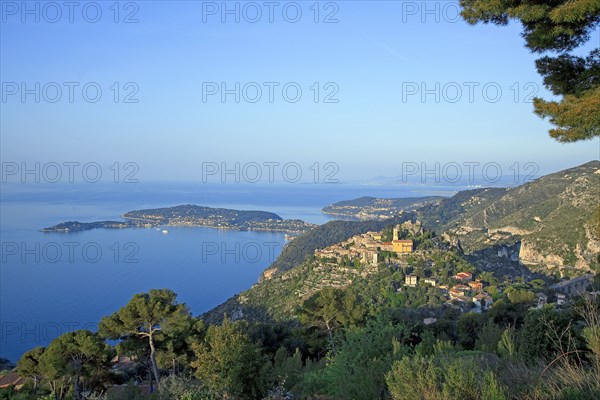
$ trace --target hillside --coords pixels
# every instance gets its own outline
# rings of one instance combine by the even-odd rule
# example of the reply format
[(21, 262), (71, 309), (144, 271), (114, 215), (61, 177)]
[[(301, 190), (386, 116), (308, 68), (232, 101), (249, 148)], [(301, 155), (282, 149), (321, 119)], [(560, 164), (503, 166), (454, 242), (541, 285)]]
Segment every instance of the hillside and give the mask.
[[(394, 296), (396, 289), (402, 286), (402, 261), (395, 262), (393, 268), (381, 263), (377, 265), (346, 266), (313, 258), (307, 259), (290, 270), (272, 277), (255, 285), (250, 289), (230, 299), (204, 315), (203, 319), (210, 323), (219, 323), (225, 314), (232, 319), (244, 319), (252, 321), (274, 322), (297, 322), (299, 312), (304, 302), (316, 293), (327, 287), (342, 289), (349, 288), (362, 296), (371, 298), (373, 302), (380, 302), (384, 300), (381, 295), (387, 300), (389, 296)], [(438, 252), (452, 258), (453, 264), (460, 262), (459, 258), (448, 252)]]
[(459, 240), (466, 251), (473, 251), (498, 243), (511, 243), (521, 241), (519, 256), (520, 261), (545, 268), (549, 266), (569, 266), (581, 269), (590, 269), (598, 266), (597, 256), (600, 251), (598, 231), (598, 203), (600, 196), (600, 161), (593, 161), (583, 165), (548, 175), (515, 188), (489, 188), (464, 191), (452, 197), (419, 209), (419, 218), (424, 225), (439, 232), (446, 232)]
[[(346, 287), (357, 284), (371, 289), (375, 278), (388, 270), (381, 266), (354, 268), (320, 263), (309, 257), (317, 250), (369, 231), (379, 231), (393, 224), (418, 218), (426, 228), (439, 233), (444, 242), (438, 242), (437, 258), (450, 258), (454, 261), (447, 267), (454, 270), (453, 263), (468, 263), (479, 271), (489, 271), (501, 276), (539, 278), (544, 276), (529, 270), (550, 274), (552, 267), (569, 265), (583, 270), (597, 267), (599, 222), (600, 162), (594, 161), (584, 165), (548, 175), (516, 188), (485, 188), (459, 192), (454, 196), (425, 205), (413, 213), (404, 213), (400, 218), (358, 222), (344, 221), (331, 221), (299, 237), (286, 246), (278, 259), (262, 275), (260, 281), (249, 290), (234, 297), (204, 315), (208, 321), (218, 321), (226, 314), (234, 319), (241, 318), (256, 320), (294, 320), (298, 306), (312, 293), (324, 287)], [(351, 207), (373, 204), (374, 198), (361, 198), (353, 201), (336, 203)], [(460, 256), (461, 245), (468, 254), (457, 258), (444, 249), (443, 243), (453, 243)], [(397, 281), (386, 278), (384, 291)], [(436, 264), (430, 254), (424, 257), (423, 262)], [(406, 266), (412, 268), (414, 260), (407, 262)], [(430, 273), (439, 274), (437, 268)]]
[(285, 246), (280, 255), (270, 267), (263, 272), (260, 280), (262, 280), (276, 274), (285, 272), (293, 268), (303, 262), (308, 255), (312, 255), (316, 249), (323, 248), (342, 241), (352, 236), (371, 231), (379, 231), (383, 229), (388, 225), (414, 219), (414, 214), (407, 213), (401, 217), (397, 217), (393, 220), (381, 221), (332, 221), (314, 228), (310, 231), (296, 238)]
[[(529, 281), (536, 279), (540, 282), (553, 282), (553, 278), (531, 271), (512, 258), (513, 247), (500, 245), (466, 256), (439, 236), (424, 241), (412, 236), (418, 244), (416, 252), (405, 254), (391, 254), (384, 260), (374, 263), (350, 259), (343, 261), (318, 256), (309, 257), (288, 271), (271, 276), (202, 316), (208, 323), (220, 323), (225, 315), (234, 320), (243, 319), (251, 321), (296, 323), (306, 301), (325, 288), (333, 288), (349, 292), (368, 303), (367, 310), (375, 317), (380, 310), (390, 307), (427, 308), (441, 311), (448, 303), (448, 286), (456, 283), (452, 277), (459, 272), (468, 271), (478, 274), (486, 272), (488, 277), (502, 277), (503, 282), (513, 282), (519, 279)], [(406, 287), (405, 276), (416, 273), (419, 277), (427, 277), (434, 280), (435, 284), (423, 284), (413, 287)], [(352, 248), (360, 240), (358, 235), (350, 239), (353, 244), (346, 245)]]
[[(400, 218), (383, 221), (332, 221), (317, 227), (293, 240), (285, 246), (281, 254), (273, 264), (263, 272), (258, 283), (249, 290), (231, 298), (219, 306), (205, 314), (204, 318), (210, 321), (219, 321), (225, 313), (235, 319), (241, 317), (260, 320), (267, 320), (275, 316), (280, 319), (284, 319), (284, 311), (291, 311), (290, 305), (297, 303), (288, 299), (298, 297), (295, 291), (300, 286), (309, 284), (305, 273), (306, 269), (311, 270), (313, 264), (310, 260), (316, 250), (341, 242), (353, 236), (372, 231), (380, 231), (391, 224), (414, 220), (414, 214), (406, 213)], [(321, 271), (315, 280), (321, 284), (311, 286), (313, 291), (323, 284), (346, 284), (350, 282), (356, 271), (349, 270), (337, 277), (330, 273)], [(272, 310), (264, 309), (268, 302)], [(287, 281), (290, 276), (295, 279)]]

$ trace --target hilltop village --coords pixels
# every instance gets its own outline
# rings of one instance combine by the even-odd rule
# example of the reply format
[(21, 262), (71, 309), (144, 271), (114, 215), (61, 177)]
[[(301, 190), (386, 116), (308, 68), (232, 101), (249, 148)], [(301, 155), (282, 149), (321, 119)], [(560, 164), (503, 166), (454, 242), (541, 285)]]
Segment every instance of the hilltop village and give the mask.
[[(319, 265), (318, 269), (336, 266), (342, 271), (347, 272), (358, 267), (363, 278), (376, 272), (384, 264), (403, 272), (403, 284), (395, 290), (401, 293), (405, 288), (432, 287), (437, 289), (447, 304), (454, 307), (479, 312), (489, 309), (494, 303), (494, 298), (499, 299), (505, 295), (514, 297), (523, 296), (531, 297), (538, 309), (549, 302), (549, 296), (544, 292), (552, 292), (552, 298), (559, 307), (565, 303), (568, 295), (575, 295), (583, 292), (592, 281), (593, 275), (588, 275), (547, 287), (545, 282), (539, 279), (531, 279), (529, 283), (522, 277), (504, 277), (503, 283), (499, 281), (501, 277), (495, 277), (493, 272), (485, 271), (478, 273), (472, 265), (464, 263), (465, 270), (443, 271), (436, 267), (435, 259), (440, 249), (449, 250), (448, 244), (441, 237), (434, 237), (433, 233), (426, 231), (419, 221), (413, 222), (409, 221), (379, 232), (372, 231), (351, 237), (346, 240), (324, 248), (315, 250), (313, 255)], [(341, 287), (348, 283), (341, 281), (337, 286)]]
[[(352, 237), (344, 241), (314, 252), (314, 257), (324, 263), (332, 262), (342, 265), (351, 264), (356, 266), (360, 265), (375, 266), (387, 260), (389, 264), (393, 259), (399, 263), (408, 261), (405, 256), (412, 253), (423, 252), (416, 249), (415, 242), (412, 238), (417, 238), (426, 234), (421, 223), (409, 221), (392, 227), (391, 238), (387, 237), (386, 232), (369, 232)], [(484, 284), (481, 279), (473, 280), (473, 273), (462, 271), (450, 277), (449, 284), (441, 284), (439, 279), (433, 276), (427, 277), (410, 273), (404, 274), (404, 287), (414, 287), (421, 285), (429, 285), (440, 289), (449, 302), (455, 301), (467, 304), (472, 302), (478, 311), (490, 308), (493, 303), (493, 297), (484, 290)]]

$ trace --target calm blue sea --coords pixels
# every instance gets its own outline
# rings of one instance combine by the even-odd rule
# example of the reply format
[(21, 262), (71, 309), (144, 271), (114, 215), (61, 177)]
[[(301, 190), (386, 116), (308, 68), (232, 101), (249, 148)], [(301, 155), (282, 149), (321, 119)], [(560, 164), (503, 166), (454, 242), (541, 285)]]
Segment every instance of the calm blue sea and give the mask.
[(284, 235), (280, 233), (224, 231), (207, 228), (165, 228), (161, 229), (97, 230), (67, 234), (38, 232), (42, 228), (68, 220), (89, 221), (117, 218), (128, 210), (190, 204), (274, 212), (285, 218), (298, 218), (315, 223), (324, 223), (331, 218), (319, 212), (321, 208), (336, 201), (368, 195), (378, 197), (404, 197), (437, 194), (450, 195), (460, 188), (450, 187), (397, 186), (393, 187), (336, 184), (326, 185), (275, 185), (181, 184), (111, 184), (99, 185), (5, 184), (0, 187), (0, 206), (1, 263), (0, 268), (0, 356), (15, 361), (30, 348), (47, 345), (53, 338), (67, 331), (84, 328), (94, 330), (101, 317), (115, 311), (135, 294), (154, 288), (169, 288), (177, 292), (179, 301), (188, 304), (194, 315), (201, 314), (254, 284), (260, 274), (279, 254), (285, 242)]

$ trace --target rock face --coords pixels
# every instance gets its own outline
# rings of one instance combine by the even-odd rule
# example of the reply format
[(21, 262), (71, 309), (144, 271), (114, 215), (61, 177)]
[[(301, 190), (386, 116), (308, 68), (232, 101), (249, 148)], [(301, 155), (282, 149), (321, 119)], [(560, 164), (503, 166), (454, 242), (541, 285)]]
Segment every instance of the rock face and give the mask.
[[(586, 226), (586, 237), (588, 238), (587, 249), (587, 253), (594, 255), (598, 258), (600, 255), (600, 234), (598, 234), (600, 231), (600, 205), (593, 219), (592, 223)], [(594, 228), (593, 224), (596, 224)]]
[(234, 321), (243, 319), (244, 315), (243, 311), (241, 307), (237, 307), (232, 313), (229, 320)]
[(488, 259), (504, 259), (515, 262), (520, 262), (520, 254), (522, 247), (522, 243), (518, 241), (512, 244), (505, 244), (495, 245), (478, 251), (473, 253), (480, 257)]
[(409, 220), (401, 224), (402, 229), (404, 229), (414, 236), (416, 236), (422, 233), (423, 231), (423, 227), (421, 222), (417, 221), (413, 222)]
[(547, 253), (543, 254), (540, 250), (536, 248), (535, 244), (531, 243), (525, 239), (521, 243), (520, 251), (518, 256), (521, 261), (526, 264), (543, 264), (553, 266), (560, 266), (564, 265), (564, 259), (556, 254), (551, 254)]
[(464, 254), (464, 250), (463, 249), (459, 238), (455, 235), (451, 235), (445, 232), (441, 235), (442, 240), (448, 242), (452, 248), (455, 248), (458, 252), (460, 255)]
[(518, 241), (511, 244), (504, 244), (496, 245), (483, 249), (475, 251), (466, 256), (468, 260), (482, 270), (489, 271), (493, 271), (498, 277), (507, 275), (510, 276), (524, 276), (531, 279), (536, 278), (542, 278), (544, 275), (533, 271), (521, 262), (520, 256), (523, 247), (522, 242)]
[(522, 244), (521, 242), (517, 242), (512, 246), (500, 246), (497, 250), (497, 256), (501, 258), (506, 258), (512, 261), (519, 261), (520, 249), (522, 248)]
[(267, 269), (263, 271), (263, 272), (259, 278), (258, 282), (260, 283), (264, 281), (269, 280), (275, 275), (277, 274), (278, 270), (277, 268), (267, 268)]
[(525, 236), (522, 241), (522, 245), (519, 257), (523, 263), (561, 267), (566, 266), (573, 267), (580, 270), (589, 271), (593, 265), (599, 261), (598, 257), (600, 253), (600, 241), (593, 226), (595, 215), (591, 222), (583, 225), (583, 229), (580, 230), (579, 241), (573, 243), (554, 241), (555, 245), (550, 247), (545, 243), (534, 235), (529, 237)]

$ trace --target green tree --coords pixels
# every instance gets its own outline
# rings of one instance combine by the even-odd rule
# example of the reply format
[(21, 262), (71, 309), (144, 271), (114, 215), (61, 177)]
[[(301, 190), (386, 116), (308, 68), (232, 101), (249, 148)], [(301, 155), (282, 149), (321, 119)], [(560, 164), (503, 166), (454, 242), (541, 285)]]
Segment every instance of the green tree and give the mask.
[(342, 326), (347, 327), (357, 326), (363, 321), (366, 311), (359, 296), (352, 290), (346, 290), (341, 293), (341, 312), (337, 319)]
[(157, 363), (161, 368), (170, 369), (173, 375), (178, 375), (181, 370), (189, 365), (193, 356), (192, 344), (202, 341), (206, 333), (206, 326), (203, 320), (191, 318), (189, 328), (182, 325), (182, 329), (172, 330), (165, 334), (160, 347), (157, 352)]
[(534, 109), (536, 114), (548, 120), (557, 127), (550, 130), (550, 136), (561, 142), (569, 142), (594, 138), (600, 135), (600, 50), (596, 47), (586, 58), (567, 54), (590, 39), (590, 35), (600, 22), (600, 2), (596, 0), (461, 0), (463, 18), (472, 25), (479, 22), (505, 25), (513, 19), (521, 22), (526, 45), (532, 52), (539, 53), (550, 51), (561, 53), (554, 57), (546, 56), (536, 61), (537, 70), (544, 79), (545, 86), (554, 94), (563, 98), (559, 101), (548, 101), (538, 98), (534, 99)]
[(327, 287), (321, 290), (304, 302), (300, 316), (300, 322), (306, 325), (316, 327), (327, 331), (330, 341), (333, 342), (333, 336), (334, 330), (339, 324), (339, 319), (342, 307), (339, 294), (337, 290), (331, 287)]
[(515, 304), (522, 303), (532, 303), (535, 299), (535, 293), (531, 291), (520, 289), (508, 288), (506, 292), (507, 292), (510, 302)]
[(302, 355), (298, 347), (290, 358), (286, 347), (280, 347), (275, 354), (273, 366), (275, 377), (280, 382), (284, 382), (285, 389), (290, 390), (294, 390), (301, 381), (304, 370)]
[(504, 390), (498, 382), (493, 372), (491, 371), (486, 371), (485, 373), (481, 391), (481, 399), (492, 400), (505, 400), (506, 396)]
[(479, 278), (483, 281), (491, 285), (496, 285), (497, 281), (497, 280), (494, 276), (494, 272), (488, 271), (484, 271), (479, 274)]
[(526, 315), (524, 323), (519, 331), (518, 340), (518, 354), (527, 362), (534, 362), (538, 360), (548, 361), (552, 359), (560, 352), (568, 347), (569, 332), (572, 328), (570, 322), (570, 317), (567, 312), (559, 312), (549, 306), (547, 306), (540, 310), (532, 310)]
[(513, 327), (507, 327), (503, 332), (498, 343), (498, 351), (503, 357), (511, 358), (515, 356), (516, 352), (515, 335), (515, 331)]
[(405, 356), (399, 361), (395, 362), (390, 372), (387, 373), (385, 379), (392, 399), (397, 400), (436, 400), (441, 398), (441, 393), (439, 385), (441, 384), (441, 377), (431, 358), (417, 356), (412, 358)]
[(463, 360), (456, 360), (444, 368), (444, 373), (443, 394), (446, 399), (477, 400), (481, 399), (478, 388), (478, 383), (476, 375), (476, 369), (477, 369), (473, 363)]
[(77, 400), (83, 399), (82, 391), (83, 385), (87, 383), (89, 387), (93, 386), (107, 370), (111, 356), (111, 349), (98, 335), (87, 330), (80, 330), (66, 333), (53, 340), (39, 358), (39, 368), (43, 375), (49, 375), (50, 380), (67, 377), (71, 379)]
[(249, 338), (238, 325), (225, 318), (222, 325), (211, 325), (207, 330), (205, 341), (191, 345), (197, 359), (192, 362), (196, 377), (206, 384), (211, 391), (235, 399), (253, 399), (260, 398), (264, 393), (266, 385), (266, 364), (260, 352), (260, 348), (251, 342)]
[(541, 279), (534, 279), (530, 281), (529, 284), (533, 289), (538, 290), (542, 290), (546, 285), (545, 281)]
[(133, 336), (126, 340), (120, 341), (115, 347), (118, 355), (129, 357), (137, 362), (135, 367), (136, 371), (135, 375), (140, 377), (141, 379), (145, 379), (146, 374), (149, 378), (151, 391), (154, 391), (154, 383), (152, 369), (150, 361), (150, 353), (147, 342), (143, 337)]
[(60, 400), (64, 399), (67, 392), (72, 381), (71, 377), (64, 374), (64, 371), (58, 368), (52, 363), (50, 359), (46, 359), (40, 358), (39, 370), (43, 381), (56, 400)]
[(340, 334), (340, 342), (336, 353), (330, 352), (326, 369), (317, 373), (323, 376), (323, 386), (321, 390), (335, 398), (361, 400), (368, 400), (380, 398), (384, 395), (386, 390), (385, 373), (389, 371), (394, 362), (407, 353), (407, 347), (403, 345), (413, 333), (402, 324), (395, 325), (382, 318), (370, 322), (364, 327), (347, 330), (343, 336)]
[(34, 395), (37, 391), (39, 377), (41, 374), (39, 366), (41, 357), (45, 350), (45, 348), (40, 346), (32, 349), (23, 354), (17, 364), (17, 371), (20, 376), (30, 378), (33, 382), (33, 391)]
[(166, 289), (152, 289), (147, 293), (137, 294), (123, 307), (115, 313), (107, 317), (102, 318), (99, 325), (99, 331), (102, 336), (112, 339), (128, 340), (133, 337), (146, 339), (150, 352), (150, 361), (153, 374), (158, 385), (160, 385), (160, 378), (156, 359), (157, 345), (166, 335), (184, 331), (190, 328), (191, 321), (190, 312), (186, 305), (176, 303), (176, 295), (173, 291)]
[(435, 351), (435, 347), (437, 340), (434, 333), (430, 330), (426, 330), (420, 334), (421, 341), (415, 348), (415, 354), (422, 356), (429, 356), (433, 355)]
[(477, 336), (476, 343), (476, 348), (482, 351), (486, 352), (495, 353), (498, 348), (498, 343), (501, 337), (503, 332), (501, 328), (492, 321), (494, 320), (489, 320), (483, 327)]
[(458, 337), (459, 344), (466, 350), (470, 350), (474, 349), (476, 341), (483, 325), (483, 318), (481, 314), (477, 314), (473, 312), (469, 312), (460, 316), (457, 323)]

